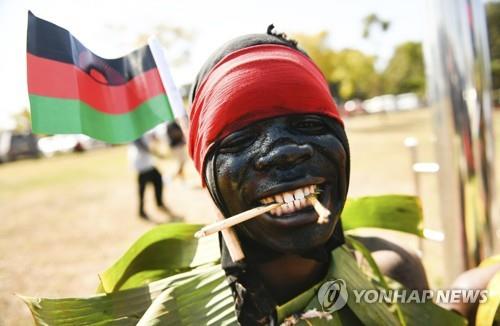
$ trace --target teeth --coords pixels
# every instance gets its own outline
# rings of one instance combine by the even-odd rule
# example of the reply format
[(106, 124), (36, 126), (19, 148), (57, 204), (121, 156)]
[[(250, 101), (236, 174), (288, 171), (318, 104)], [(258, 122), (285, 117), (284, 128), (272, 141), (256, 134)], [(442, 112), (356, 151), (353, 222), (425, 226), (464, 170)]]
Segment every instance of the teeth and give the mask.
[[(294, 199), (295, 197), (294, 203), (295, 209), (298, 210), (305, 206), (305, 204), (304, 193), (302, 189), (296, 189), (294, 193)], [(304, 205), (302, 205), (302, 200), (304, 201)]]
[(296, 189), (294, 193), (294, 198), (296, 199), (300, 199), (298, 200), (305, 198), (304, 193), (302, 189)]
[(306, 199), (300, 199), (301, 208), (302, 207), (306, 207), (306, 206), (308, 202)]
[(283, 211), (285, 214), (289, 213), (293, 213), (291, 212), (295, 211), (293, 201), (294, 201), (294, 197), (292, 193), (290, 192), (285, 192), (283, 196), (285, 203), (287, 203), (288, 204), (281, 206), (283, 207)]
[(291, 191), (286, 192), (262, 199), (259, 201), (263, 204), (280, 203), (284, 203), (281, 206), (270, 211), (271, 215), (280, 216), (286, 214), (293, 213), (311, 205), (309, 201), (304, 198), (311, 194), (316, 192), (317, 186), (315, 185), (310, 185)]

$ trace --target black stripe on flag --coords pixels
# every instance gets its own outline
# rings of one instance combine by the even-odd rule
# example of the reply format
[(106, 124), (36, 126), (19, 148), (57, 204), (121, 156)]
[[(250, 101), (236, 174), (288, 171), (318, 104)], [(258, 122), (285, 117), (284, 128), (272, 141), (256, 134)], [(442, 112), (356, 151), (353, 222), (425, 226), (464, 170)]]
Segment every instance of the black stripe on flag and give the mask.
[(88, 49), (67, 30), (56, 25), (48, 21), (38, 18), (30, 10), (28, 20), (27, 51), (33, 55), (44, 58), (66, 63), (73, 64), (89, 74), (91, 70), (97, 70), (106, 78), (107, 84), (114, 85), (118, 85), (123, 84), (136, 76), (140, 75), (147, 71), (157, 67), (148, 45), (140, 48), (123, 57), (114, 59), (104, 59), (95, 54)]

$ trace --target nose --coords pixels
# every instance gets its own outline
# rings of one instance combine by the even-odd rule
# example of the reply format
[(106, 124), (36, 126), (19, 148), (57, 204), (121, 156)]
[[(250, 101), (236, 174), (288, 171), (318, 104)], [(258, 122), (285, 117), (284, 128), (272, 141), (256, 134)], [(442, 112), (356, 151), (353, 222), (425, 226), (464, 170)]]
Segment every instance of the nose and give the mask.
[(276, 146), (270, 151), (264, 155), (258, 158), (255, 162), (255, 168), (261, 171), (266, 170), (272, 168), (277, 168), (283, 170), (290, 168), (299, 164), (311, 158), (313, 154), (313, 149), (311, 145), (305, 144), (284, 144), (282, 145)]

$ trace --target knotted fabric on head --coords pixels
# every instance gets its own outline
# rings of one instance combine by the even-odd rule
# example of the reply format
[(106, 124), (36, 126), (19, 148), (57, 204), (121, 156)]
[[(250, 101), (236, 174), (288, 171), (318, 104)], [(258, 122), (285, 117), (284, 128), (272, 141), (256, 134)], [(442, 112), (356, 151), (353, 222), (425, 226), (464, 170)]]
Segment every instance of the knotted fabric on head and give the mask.
[(205, 76), (200, 83), (190, 109), (189, 152), (205, 186), (203, 170), (207, 154), (215, 141), (256, 121), (284, 115), (297, 114), (320, 114), (337, 120), (342, 124), (337, 108), (330, 93), (327, 82), (318, 67), (304, 54), (287, 46), (275, 44), (260, 44), (237, 50), (223, 57)]

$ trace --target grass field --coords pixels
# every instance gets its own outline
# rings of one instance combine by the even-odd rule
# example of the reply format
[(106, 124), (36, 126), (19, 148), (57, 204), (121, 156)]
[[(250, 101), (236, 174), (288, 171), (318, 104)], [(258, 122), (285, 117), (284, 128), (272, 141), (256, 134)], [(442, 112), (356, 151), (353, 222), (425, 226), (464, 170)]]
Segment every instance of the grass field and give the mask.
[[(155, 224), (137, 219), (136, 177), (127, 164), (126, 147), (120, 146), (79, 154), (68, 154), (46, 159), (20, 161), (0, 166), (0, 325), (30, 325), (32, 321), (28, 311), (14, 294), (51, 297), (88, 295), (93, 293), (97, 284), (97, 273), (105, 269), (126, 250), (136, 238)], [(416, 136), (422, 144), (419, 148), (421, 160), (433, 161), (433, 139), (430, 111), (422, 110), (381, 116), (367, 116), (354, 118), (346, 122), (351, 146), (352, 162), (350, 196), (389, 193), (413, 194), (414, 190), (408, 151), (403, 145), (404, 137)], [(166, 185), (165, 200), (177, 217), (165, 215), (152, 206), (153, 189), (148, 189), (146, 196), (150, 203), (147, 209), (158, 224), (180, 217), (183, 221), (205, 223), (213, 219), (213, 212), (209, 198), (199, 186), (196, 173), (191, 166), (186, 183), (174, 179)], [(427, 227), (440, 229), (437, 211), (437, 184), (434, 176), (426, 176), (422, 181), (423, 198)], [(438, 263), (443, 256), (438, 244), (426, 244), (425, 261), (434, 284), (440, 284), (444, 266)], [(157, 163), (166, 177), (175, 171), (175, 161), (165, 160)], [(495, 124), (500, 128), (500, 117), (496, 116)]]

